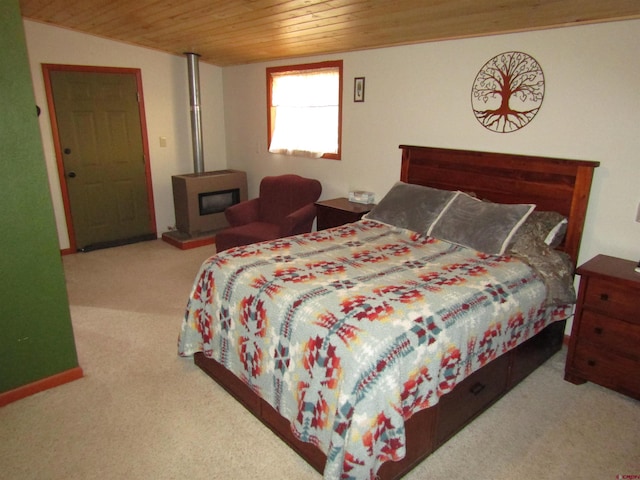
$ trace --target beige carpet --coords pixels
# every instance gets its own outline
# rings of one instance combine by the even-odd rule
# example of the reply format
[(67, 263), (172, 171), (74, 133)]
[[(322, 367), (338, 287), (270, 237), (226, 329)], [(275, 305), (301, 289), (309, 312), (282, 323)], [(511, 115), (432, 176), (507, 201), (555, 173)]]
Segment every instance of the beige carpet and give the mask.
[[(188, 293), (200, 263), (214, 251), (209, 246), (183, 252), (159, 240), (63, 257), (80, 363), (85, 373), (85, 378), (0, 408), (0, 479), (321, 479), (319, 475), (188, 360), (176, 356), (176, 340)], [(406, 479), (506, 480), (519, 479), (615, 479), (617, 475), (640, 475), (640, 402), (592, 384), (576, 386), (563, 381), (564, 353), (560, 353), (413, 471)]]

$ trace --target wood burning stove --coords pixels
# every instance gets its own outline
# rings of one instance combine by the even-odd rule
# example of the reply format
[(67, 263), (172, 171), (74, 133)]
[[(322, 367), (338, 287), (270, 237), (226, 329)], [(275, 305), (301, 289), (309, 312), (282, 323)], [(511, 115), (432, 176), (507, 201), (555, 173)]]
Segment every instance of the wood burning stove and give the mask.
[(200, 107), (198, 53), (186, 52), (188, 67), (194, 169), (193, 173), (172, 176), (176, 229), (163, 234), (162, 238), (169, 243), (183, 249), (212, 243), (216, 232), (228, 226), (224, 212), (226, 208), (247, 199), (247, 181), (245, 172), (234, 170), (204, 171)]
[(225, 208), (247, 199), (247, 181), (245, 172), (236, 170), (221, 170), (209, 172), (177, 175), (172, 177), (176, 230), (191, 237), (220, 230), (228, 226), (224, 213)]

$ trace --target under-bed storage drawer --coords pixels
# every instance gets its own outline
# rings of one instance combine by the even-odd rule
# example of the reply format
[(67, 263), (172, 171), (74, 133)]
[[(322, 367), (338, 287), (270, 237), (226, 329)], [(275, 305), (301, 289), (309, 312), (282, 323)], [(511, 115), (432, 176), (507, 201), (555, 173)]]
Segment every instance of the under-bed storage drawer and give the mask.
[(445, 395), (440, 399), (435, 442), (436, 446), (441, 445), (463, 427), (485, 407), (498, 398), (501, 393), (505, 390), (507, 381), (507, 372), (509, 365), (509, 355), (505, 354), (497, 358), (480, 370), (476, 372), (457, 385), (452, 392)]
[(540, 332), (517, 347), (512, 353), (512, 363), (509, 375), (509, 388), (513, 387), (529, 375), (534, 370), (562, 348), (566, 321), (553, 322)]

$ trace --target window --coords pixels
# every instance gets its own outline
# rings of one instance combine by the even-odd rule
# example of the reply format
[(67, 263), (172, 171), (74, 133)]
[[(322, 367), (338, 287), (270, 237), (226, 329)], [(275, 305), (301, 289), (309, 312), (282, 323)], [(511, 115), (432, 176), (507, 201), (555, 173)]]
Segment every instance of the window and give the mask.
[(342, 71), (342, 61), (329, 61), (320, 63), (267, 68), (268, 123), (269, 152), (320, 158), (341, 159)]

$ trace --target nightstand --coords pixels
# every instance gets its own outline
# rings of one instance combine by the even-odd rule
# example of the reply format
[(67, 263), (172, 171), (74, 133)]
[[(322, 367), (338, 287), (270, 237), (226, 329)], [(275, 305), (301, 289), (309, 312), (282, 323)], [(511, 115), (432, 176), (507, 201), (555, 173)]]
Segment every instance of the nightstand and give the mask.
[(317, 230), (323, 230), (329, 228), (336, 227), (347, 223), (351, 223), (359, 220), (367, 213), (372, 210), (375, 204), (362, 204), (351, 202), (346, 198), (337, 198), (333, 199), (316, 202), (317, 212)]
[(636, 262), (603, 255), (598, 255), (577, 269), (577, 273), (581, 276), (578, 297), (565, 369), (565, 380), (577, 384), (590, 381), (640, 400), (640, 274), (634, 271)]

